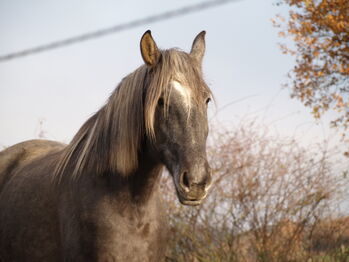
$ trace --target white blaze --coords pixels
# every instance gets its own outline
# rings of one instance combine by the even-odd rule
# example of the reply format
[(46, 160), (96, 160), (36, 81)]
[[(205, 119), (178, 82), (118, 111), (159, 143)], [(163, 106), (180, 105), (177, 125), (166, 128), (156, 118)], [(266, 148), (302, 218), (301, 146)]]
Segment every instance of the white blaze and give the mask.
[(191, 103), (191, 90), (187, 87), (182, 85), (177, 81), (173, 81), (172, 83), (175, 90), (181, 95), (183, 99), (183, 103), (190, 109)]

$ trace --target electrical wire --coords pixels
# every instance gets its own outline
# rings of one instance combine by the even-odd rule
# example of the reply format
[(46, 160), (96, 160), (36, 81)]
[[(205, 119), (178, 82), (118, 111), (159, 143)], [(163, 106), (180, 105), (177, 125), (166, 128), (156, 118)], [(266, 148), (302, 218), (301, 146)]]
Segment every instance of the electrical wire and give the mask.
[(160, 21), (167, 20), (172, 18), (177, 17), (211, 8), (232, 2), (236, 2), (241, 0), (213, 0), (209, 1), (206, 1), (196, 4), (168, 11), (158, 14), (120, 24), (110, 27), (94, 31), (49, 43), (26, 49), (3, 55), (0, 55), (0, 62), (3, 62), (47, 51), (64, 47), (75, 44), (109, 35), (124, 31), (143, 25)]

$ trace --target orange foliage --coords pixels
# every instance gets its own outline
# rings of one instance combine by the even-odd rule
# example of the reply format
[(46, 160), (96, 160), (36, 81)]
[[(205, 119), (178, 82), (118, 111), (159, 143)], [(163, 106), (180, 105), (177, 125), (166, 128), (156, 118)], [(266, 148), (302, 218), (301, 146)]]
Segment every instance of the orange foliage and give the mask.
[(349, 0), (280, 0), (281, 2), (290, 6), (289, 16), (287, 21), (284, 19), (278, 19), (278, 22), (273, 21), (275, 26), (281, 28), (279, 35), (283, 37), (288, 36), (295, 42), (295, 48), (292, 49), (285, 45), (282, 45), (282, 52), (296, 56), (296, 65), (289, 75), (292, 81), (287, 85), (292, 91), (291, 96), (299, 99), (303, 102), (305, 106), (312, 108), (315, 118), (319, 118), (328, 110), (333, 110), (337, 112), (337, 118), (332, 121), (333, 126), (343, 127), (346, 131), (349, 126)]

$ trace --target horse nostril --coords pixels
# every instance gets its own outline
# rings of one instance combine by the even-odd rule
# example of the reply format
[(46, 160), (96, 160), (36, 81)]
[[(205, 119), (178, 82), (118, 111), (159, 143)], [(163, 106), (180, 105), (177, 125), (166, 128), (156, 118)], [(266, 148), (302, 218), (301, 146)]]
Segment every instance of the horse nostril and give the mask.
[(182, 188), (186, 191), (189, 191), (190, 185), (188, 177), (188, 173), (187, 172), (183, 172), (183, 173), (180, 180)]

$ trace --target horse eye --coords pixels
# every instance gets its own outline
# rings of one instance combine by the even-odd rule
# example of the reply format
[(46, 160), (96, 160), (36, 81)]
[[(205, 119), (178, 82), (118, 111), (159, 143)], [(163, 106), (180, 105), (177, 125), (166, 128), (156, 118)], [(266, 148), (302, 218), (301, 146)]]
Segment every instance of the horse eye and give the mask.
[(163, 106), (164, 104), (164, 99), (163, 98), (159, 98), (158, 103), (159, 106)]
[(207, 98), (206, 100), (206, 104), (208, 104), (211, 100), (211, 98)]

